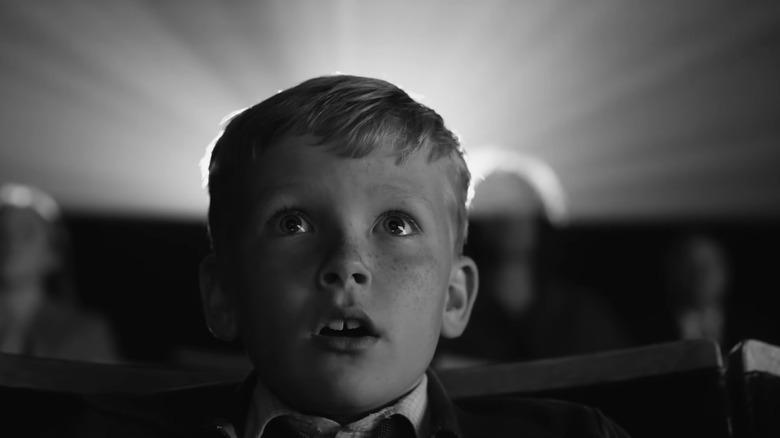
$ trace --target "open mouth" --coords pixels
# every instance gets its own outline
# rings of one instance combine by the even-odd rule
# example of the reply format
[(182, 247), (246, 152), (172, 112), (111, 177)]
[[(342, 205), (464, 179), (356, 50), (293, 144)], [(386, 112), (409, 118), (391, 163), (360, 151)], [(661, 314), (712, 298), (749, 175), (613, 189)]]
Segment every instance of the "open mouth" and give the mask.
[(342, 337), (357, 338), (370, 336), (375, 338), (377, 335), (368, 321), (354, 318), (333, 318), (326, 325), (319, 330), (318, 335), (330, 337)]

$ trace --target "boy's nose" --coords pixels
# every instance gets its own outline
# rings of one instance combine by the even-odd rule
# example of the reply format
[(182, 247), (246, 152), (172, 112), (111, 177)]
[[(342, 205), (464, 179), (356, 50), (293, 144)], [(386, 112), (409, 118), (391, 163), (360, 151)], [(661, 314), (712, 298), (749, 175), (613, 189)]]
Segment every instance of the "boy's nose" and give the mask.
[(318, 281), (321, 287), (326, 288), (350, 288), (358, 286), (365, 286), (369, 284), (371, 279), (371, 275), (369, 270), (363, 260), (360, 252), (355, 245), (348, 245), (342, 242), (331, 253), (320, 271)]
[[(341, 272), (329, 271), (324, 272), (321, 278), (321, 286), (331, 287), (346, 286), (351, 282), (357, 285), (364, 285), (368, 283), (368, 277), (367, 273), (361, 272), (356, 272), (360, 269), (359, 268), (352, 270), (348, 269)], [(348, 271), (356, 271), (351, 273)]]

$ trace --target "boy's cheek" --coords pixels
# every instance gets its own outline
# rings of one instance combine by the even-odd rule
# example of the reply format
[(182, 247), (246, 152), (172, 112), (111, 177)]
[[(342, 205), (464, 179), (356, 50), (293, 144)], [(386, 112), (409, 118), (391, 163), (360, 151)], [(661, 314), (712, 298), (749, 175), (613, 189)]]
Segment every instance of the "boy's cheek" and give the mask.
[(306, 266), (310, 265), (317, 251), (316, 245), (309, 239), (299, 239), (295, 241), (288, 239), (258, 238), (246, 243), (241, 254), (242, 269), (247, 273), (266, 272), (285, 272), (289, 270), (300, 270)]
[(420, 252), (404, 257), (394, 256), (385, 261), (379, 260), (379, 264), (386, 268), (376, 270), (374, 275), (375, 287), (386, 288), (394, 292), (388, 295), (393, 299), (405, 299), (409, 302), (417, 304), (431, 300), (438, 300), (443, 299), (443, 293), (446, 289), (449, 273), (445, 267), (433, 254)]

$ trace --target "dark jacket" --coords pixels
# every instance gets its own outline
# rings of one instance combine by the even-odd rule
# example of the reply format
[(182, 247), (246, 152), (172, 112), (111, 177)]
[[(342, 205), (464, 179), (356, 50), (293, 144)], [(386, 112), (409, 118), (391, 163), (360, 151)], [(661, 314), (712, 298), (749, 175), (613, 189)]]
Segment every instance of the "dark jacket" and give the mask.
[[(85, 406), (78, 416), (55, 428), (46, 436), (57, 437), (189, 437), (218, 438), (227, 436), (220, 427), (228, 423), (235, 425), (240, 438), (254, 382), (251, 377), (241, 385), (230, 384), (210, 385), (140, 396), (106, 396), (84, 399)], [(453, 402), (433, 372), (429, 371), (428, 392), (432, 438), (456, 437), (467, 438), (473, 437), (514, 436), (526, 438), (576, 437), (587, 438), (594, 437), (617, 438), (629, 437), (625, 432), (596, 409), (568, 402), (507, 397), (484, 398), (463, 402)]]

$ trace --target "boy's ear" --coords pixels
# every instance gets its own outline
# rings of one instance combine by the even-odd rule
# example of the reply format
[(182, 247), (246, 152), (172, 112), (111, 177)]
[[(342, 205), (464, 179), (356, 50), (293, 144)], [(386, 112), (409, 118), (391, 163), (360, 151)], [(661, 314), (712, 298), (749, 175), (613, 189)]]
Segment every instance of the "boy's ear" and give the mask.
[(237, 328), (236, 307), (233, 298), (223, 283), (214, 254), (209, 254), (200, 264), (200, 287), (201, 301), (205, 318), (210, 332), (217, 338), (224, 341), (234, 341), (237, 337)]
[(453, 267), (444, 307), (442, 322), (442, 328), (441, 335), (447, 338), (455, 338), (461, 335), (468, 323), (470, 316), (478, 291), (478, 272), (476, 264), (470, 257), (464, 256), (460, 256)]

